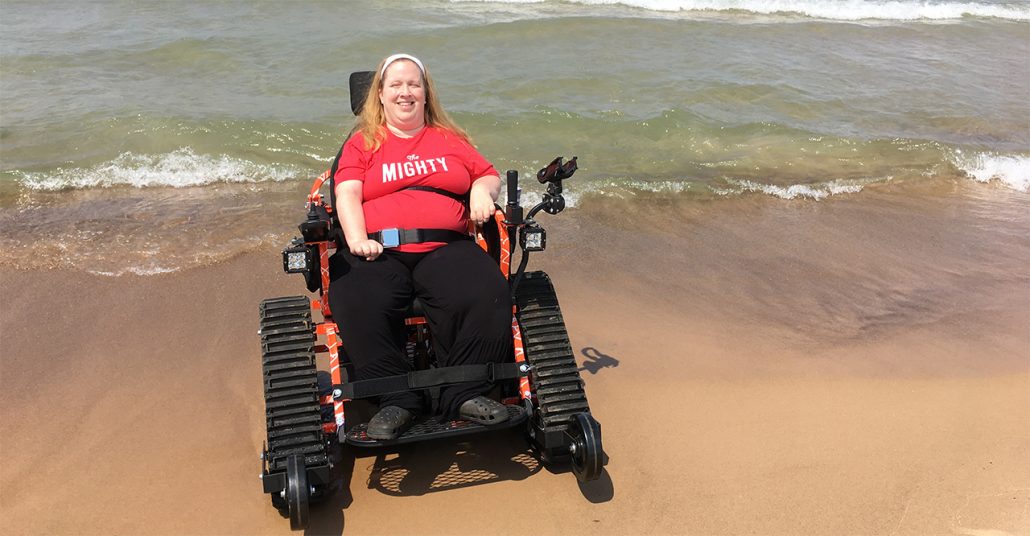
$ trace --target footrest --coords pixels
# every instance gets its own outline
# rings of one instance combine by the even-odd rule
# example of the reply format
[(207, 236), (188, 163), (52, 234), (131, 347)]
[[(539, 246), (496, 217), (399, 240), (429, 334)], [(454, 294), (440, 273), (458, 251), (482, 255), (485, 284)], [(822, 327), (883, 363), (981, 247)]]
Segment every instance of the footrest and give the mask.
[(523, 423), (526, 419), (526, 414), (523, 408), (517, 405), (506, 405), (509, 419), (498, 424), (488, 426), (464, 420), (439, 421), (433, 417), (423, 418), (400, 436), (391, 440), (378, 440), (368, 437), (366, 432), (367, 424), (360, 424), (346, 432), (344, 440), (348, 444), (361, 447), (375, 447), (410, 443), (509, 428)]

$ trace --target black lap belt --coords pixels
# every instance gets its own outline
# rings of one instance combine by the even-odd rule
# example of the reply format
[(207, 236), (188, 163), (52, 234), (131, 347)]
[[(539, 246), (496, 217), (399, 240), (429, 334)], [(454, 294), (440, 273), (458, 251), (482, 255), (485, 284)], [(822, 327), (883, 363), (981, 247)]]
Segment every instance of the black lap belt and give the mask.
[(528, 375), (528, 369), (524, 373), (521, 368), (525, 364), (515, 363), (490, 363), (492, 364), (469, 365), (436, 368), (409, 372), (407, 374), (350, 382), (333, 386), (334, 398), (352, 400), (444, 385), (471, 382), (493, 382), (499, 380), (515, 379)]
[(386, 248), (396, 247), (400, 245), (429, 242), (443, 242), (448, 243), (460, 240), (466, 240), (470, 238), (468, 234), (448, 229), (395, 229), (386, 229), (368, 234), (369, 239), (378, 241)]

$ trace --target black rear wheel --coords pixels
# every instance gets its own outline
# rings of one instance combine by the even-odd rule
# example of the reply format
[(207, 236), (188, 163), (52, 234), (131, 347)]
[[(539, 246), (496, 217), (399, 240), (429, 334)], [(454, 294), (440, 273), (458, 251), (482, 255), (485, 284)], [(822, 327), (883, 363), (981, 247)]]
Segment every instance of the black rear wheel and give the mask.
[(588, 413), (579, 413), (571, 420), (568, 430), (570, 441), (569, 450), (572, 469), (578, 480), (584, 482), (595, 480), (600, 476), (603, 469), (603, 456), (599, 423)]
[(287, 482), (286, 494), (291, 530), (302, 530), (307, 528), (308, 522), (310, 489), (307, 478), (307, 471), (301, 456), (292, 454), (287, 460), (286, 478)]

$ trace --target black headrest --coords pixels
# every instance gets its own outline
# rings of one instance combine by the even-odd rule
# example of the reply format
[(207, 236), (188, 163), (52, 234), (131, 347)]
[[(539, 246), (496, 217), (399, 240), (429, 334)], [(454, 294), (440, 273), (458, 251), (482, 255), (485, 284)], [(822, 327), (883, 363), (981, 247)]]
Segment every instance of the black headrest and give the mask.
[(349, 80), (351, 108), (355, 116), (359, 115), (373, 80), (374, 76), (374, 71), (360, 71), (351, 73)]

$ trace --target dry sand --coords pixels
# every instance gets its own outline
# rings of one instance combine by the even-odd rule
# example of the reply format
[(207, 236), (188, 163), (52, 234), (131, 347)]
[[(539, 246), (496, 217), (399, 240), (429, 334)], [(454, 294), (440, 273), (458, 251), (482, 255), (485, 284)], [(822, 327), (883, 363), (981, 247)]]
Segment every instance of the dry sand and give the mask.
[[(633, 226), (618, 226), (605, 239), (617, 249), (581, 247), (598, 215), (573, 213), (551, 233), (553, 252), (536, 255), (530, 264), (552, 273), (595, 414), (602, 425), (609, 463), (601, 480), (579, 487), (574, 476), (540, 467), (519, 435), (501, 433), (458, 443), (425, 444), (388, 455), (367, 454), (355, 459), (346, 491), (313, 511), (311, 534), (969, 534), (1030, 534), (1030, 334), (1027, 326), (1030, 292), (1025, 271), (970, 290), (982, 300), (958, 293), (966, 279), (920, 285), (870, 261), (871, 278), (845, 293), (819, 259), (863, 244), (858, 235), (834, 239), (835, 228), (897, 237), (877, 253), (881, 257), (934, 254), (911, 249), (928, 227), (897, 220), (909, 211), (898, 206), (894, 219), (871, 217), (860, 202), (777, 204), (742, 211), (747, 217), (685, 214), (678, 221), (692, 236), (690, 243), (635, 244)], [(0, 270), (0, 407), (0, 534), (285, 534), (290, 528), (260, 491), (258, 456), (264, 435), (256, 311), (261, 298), (301, 293), (301, 279), (281, 275), (277, 251), (262, 251), (218, 265), (162, 276), (113, 278), (61, 271)], [(931, 263), (958, 274), (967, 260), (945, 243)], [(861, 294), (888, 279), (879, 311)], [(935, 218), (968, 218), (949, 201)], [(840, 260), (842, 270), (861, 261), (859, 255)], [(783, 226), (790, 218), (803, 218), (807, 226)], [(834, 299), (856, 300), (856, 306), (833, 306)], [(779, 246), (779, 257), (761, 248)]]

